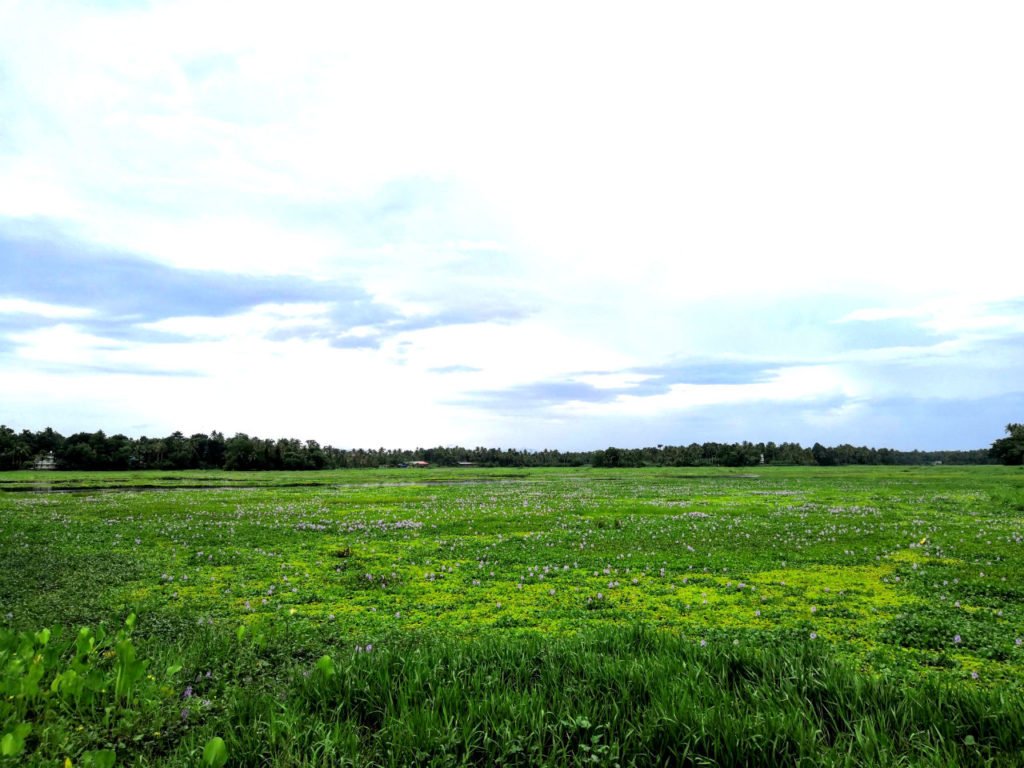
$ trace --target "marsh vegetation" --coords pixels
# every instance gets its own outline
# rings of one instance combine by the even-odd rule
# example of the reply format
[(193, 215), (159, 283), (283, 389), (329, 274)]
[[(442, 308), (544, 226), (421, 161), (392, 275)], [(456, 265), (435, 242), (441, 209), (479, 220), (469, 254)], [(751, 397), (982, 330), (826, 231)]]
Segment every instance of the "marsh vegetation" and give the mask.
[(289, 473), (7, 473), (0, 501), (0, 605), (1, 765), (179, 765), (227, 762), (231, 765), (1018, 765), (1024, 743), (1024, 474), (1012, 467), (991, 467), (572, 470), (456, 470)]

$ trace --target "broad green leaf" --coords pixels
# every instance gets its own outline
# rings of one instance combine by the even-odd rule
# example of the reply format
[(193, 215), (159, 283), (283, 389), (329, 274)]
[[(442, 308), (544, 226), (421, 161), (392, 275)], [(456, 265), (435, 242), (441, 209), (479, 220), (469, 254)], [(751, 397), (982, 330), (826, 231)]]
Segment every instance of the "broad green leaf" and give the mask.
[(324, 655), (316, 662), (316, 668), (319, 674), (328, 678), (333, 677), (336, 673), (335, 664), (329, 655)]
[(212, 768), (220, 768), (226, 764), (228, 757), (227, 748), (223, 739), (218, 736), (210, 739), (206, 744), (203, 751), (203, 764)]
[(94, 768), (113, 768), (116, 761), (116, 752), (112, 749), (104, 749), (84, 753), (84, 765)]
[(12, 731), (4, 735), (0, 740), (0, 756), (11, 757), (20, 755), (24, 749), (25, 743), (25, 739), (31, 731), (31, 725), (27, 723), (21, 723), (15, 727)]

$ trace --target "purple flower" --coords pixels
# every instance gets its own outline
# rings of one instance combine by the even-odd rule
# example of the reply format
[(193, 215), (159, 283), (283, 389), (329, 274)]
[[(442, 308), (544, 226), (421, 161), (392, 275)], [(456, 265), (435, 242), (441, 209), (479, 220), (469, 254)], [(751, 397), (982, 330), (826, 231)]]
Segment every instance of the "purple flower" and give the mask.
[(191, 698), (193, 695), (193, 689), (191, 685), (187, 686), (182, 695), (182, 698), (185, 699)]
[(811, 640), (816, 640), (818, 636), (817, 633), (812, 631), (809, 636)]
[(955, 634), (953, 638), (953, 643), (956, 644), (960, 644), (961, 642), (961, 637), (959, 634)]

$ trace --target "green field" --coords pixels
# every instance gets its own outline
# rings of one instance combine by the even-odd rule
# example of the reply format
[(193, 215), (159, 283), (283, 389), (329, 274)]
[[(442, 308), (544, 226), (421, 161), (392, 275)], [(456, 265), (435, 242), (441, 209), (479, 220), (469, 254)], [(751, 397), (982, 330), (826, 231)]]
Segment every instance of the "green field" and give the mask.
[[(229, 765), (1024, 765), (1024, 470), (988, 467), (581, 470), (384, 470), (305, 473), (7, 473), (0, 476), (0, 726), (9, 765), (200, 765), (212, 737), (223, 738)], [(223, 755), (211, 746), (205, 762), (216, 766)]]

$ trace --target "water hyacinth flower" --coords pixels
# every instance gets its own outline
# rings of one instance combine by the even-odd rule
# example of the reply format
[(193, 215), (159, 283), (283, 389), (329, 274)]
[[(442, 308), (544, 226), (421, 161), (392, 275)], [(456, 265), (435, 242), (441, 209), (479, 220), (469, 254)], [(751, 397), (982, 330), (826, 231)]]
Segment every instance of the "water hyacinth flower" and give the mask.
[(953, 636), (953, 643), (956, 644), (960, 644), (962, 639), (961, 640), (961, 635), (957, 634)]

